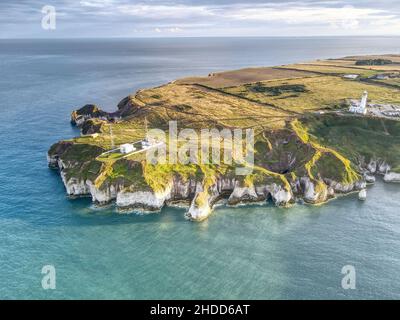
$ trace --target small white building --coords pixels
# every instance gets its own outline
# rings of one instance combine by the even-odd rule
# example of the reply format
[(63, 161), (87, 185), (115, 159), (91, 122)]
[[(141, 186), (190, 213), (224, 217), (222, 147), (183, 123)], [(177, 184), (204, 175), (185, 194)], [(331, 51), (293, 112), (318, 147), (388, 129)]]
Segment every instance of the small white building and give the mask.
[(128, 144), (124, 144), (120, 146), (120, 152), (123, 154), (128, 154), (136, 150), (136, 149), (133, 145), (133, 144), (126, 143)]
[(360, 76), (356, 74), (347, 74), (343, 76), (343, 78), (353, 80), (355, 80)]
[(366, 115), (368, 110), (367, 111), (368, 93), (366, 90), (363, 94), (363, 95), (360, 102), (352, 102), (350, 107), (349, 112), (353, 113)]

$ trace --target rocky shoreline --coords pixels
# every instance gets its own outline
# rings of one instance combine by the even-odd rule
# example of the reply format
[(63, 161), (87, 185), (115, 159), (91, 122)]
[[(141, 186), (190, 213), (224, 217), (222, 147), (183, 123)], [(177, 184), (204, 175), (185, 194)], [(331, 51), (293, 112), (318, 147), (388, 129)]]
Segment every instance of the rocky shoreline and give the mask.
[(275, 183), (263, 185), (257, 185), (248, 187), (242, 186), (240, 182), (234, 178), (219, 177), (207, 192), (208, 196), (206, 200), (200, 207), (195, 200), (204, 190), (202, 182), (193, 180), (183, 181), (177, 178), (173, 179), (163, 192), (155, 192), (151, 190), (131, 191), (123, 185), (110, 185), (106, 188), (97, 188), (94, 181), (81, 179), (74, 177), (66, 178), (65, 170), (69, 166), (56, 155), (48, 155), (49, 166), (54, 169), (58, 169), (66, 189), (66, 193), (72, 197), (91, 197), (93, 202), (98, 205), (107, 205), (114, 202), (120, 212), (158, 212), (165, 206), (170, 206), (178, 203), (187, 208), (186, 217), (191, 220), (201, 221), (207, 218), (211, 213), (215, 204), (224, 199), (229, 206), (237, 206), (255, 203), (260, 204), (270, 201), (279, 207), (289, 207), (295, 203), (319, 204), (324, 203), (337, 196), (349, 194), (363, 190), (367, 187), (367, 183), (375, 183), (375, 175), (382, 175), (384, 182), (400, 182), (400, 174), (390, 172), (390, 166), (384, 160), (371, 160), (364, 169), (364, 177), (355, 183), (346, 185), (336, 181), (328, 180), (324, 181), (329, 188), (321, 192), (316, 191), (316, 184), (307, 177), (299, 178), (290, 183), (290, 190), (287, 190), (282, 186)]

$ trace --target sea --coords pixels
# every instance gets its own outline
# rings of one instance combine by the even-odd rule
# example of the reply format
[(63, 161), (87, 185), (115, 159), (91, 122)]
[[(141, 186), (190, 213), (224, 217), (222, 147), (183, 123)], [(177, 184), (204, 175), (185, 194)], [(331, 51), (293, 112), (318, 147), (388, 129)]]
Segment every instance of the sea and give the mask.
[(273, 66), (317, 59), (363, 54), (400, 53), (400, 37), (305, 37), (301, 38), (197, 38), (0, 40), (0, 299), (400, 299), (400, 186), (379, 182), (369, 188), (367, 202), (360, 202), (355, 195), (339, 198), (323, 206), (296, 205), (290, 209), (277, 208), (268, 203), (264, 206), (218, 207), (206, 222), (195, 223), (184, 220), (185, 209), (165, 208), (160, 213), (144, 215), (117, 213), (114, 207), (96, 208), (88, 198), (69, 199), (57, 172), (47, 168), (46, 152), (54, 142), (79, 135), (79, 131), (69, 124), (70, 111), (88, 103), (95, 103), (109, 111), (114, 110), (121, 99), (139, 89), (160, 85), (180, 77), (255, 66)]

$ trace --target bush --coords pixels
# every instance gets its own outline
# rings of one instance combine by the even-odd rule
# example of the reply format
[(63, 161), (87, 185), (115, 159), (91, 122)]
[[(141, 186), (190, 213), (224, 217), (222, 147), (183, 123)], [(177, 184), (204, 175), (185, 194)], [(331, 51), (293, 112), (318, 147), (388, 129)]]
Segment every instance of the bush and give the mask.
[(378, 66), (391, 64), (394, 63), (390, 60), (384, 59), (369, 59), (367, 60), (360, 60), (356, 61), (356, 65), (359, 66), (366, 66), (364, 65), (371, 66)]

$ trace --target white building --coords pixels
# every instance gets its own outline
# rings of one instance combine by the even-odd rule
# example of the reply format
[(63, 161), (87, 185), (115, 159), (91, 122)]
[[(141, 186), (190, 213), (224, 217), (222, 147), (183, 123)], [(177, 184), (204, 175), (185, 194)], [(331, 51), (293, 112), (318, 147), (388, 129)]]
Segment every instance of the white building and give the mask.
[(128, 144), (124, 144), (120, 146), (120, 152), (123, 154), (128, 154), (136, 150), (136, 149), (132, 144), (126, 143)]
[(367, 114), (367, 107), (368, 97), (368, 93), (366, 90), (363, 94), (363, 95), (360, 102), (352, 102), (349, 110), (351, 113), (362, 114), (364, 115)]
[(360, 76), (356, 74), (347, 74), (343, 76), (343, 78), (353, 80), (355, 80)]

